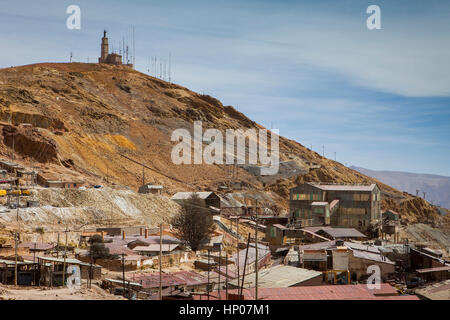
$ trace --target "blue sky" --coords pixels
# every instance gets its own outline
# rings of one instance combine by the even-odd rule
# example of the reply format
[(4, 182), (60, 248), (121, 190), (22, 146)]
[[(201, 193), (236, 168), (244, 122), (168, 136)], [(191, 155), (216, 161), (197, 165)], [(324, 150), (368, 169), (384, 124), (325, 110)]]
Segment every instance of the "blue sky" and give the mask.
[[(320, 153), (325, 144), (325, 157), (334, 158), (334, 151), (340, 163), (378, 170), (391, 170), (450, 175), (450, 1), (383, 1), (379, 0), (365, 1), (233, 1), (183, 1), (53, 0), (30, 1), (17, 0), (0, 4), (0, 30), (3, 50), (0, 54), (0, 67), (42, 62), (67, 62), (71, 51), (76, 61), (97, 61), (103, 28), (109, 31), (110, 42), (117, 48), (122, 37), (131, 38), (131, 25), (136, 28), (136, 68), (146, 73), (150, 55), (168, 60), (169, 52), (172, 57), (172, 80), (197, 92), (213, 95), (227, 105), (232, 105), (251, 118), (265, 126), (279, 129), (281, 135), (294, 139)], [(368, 30), (366, 26), (366, 9), (371, 3), (381, 7), (382, 30)], [(81, 30), (67, 30), (66, 25), (66, 8), (73, 4), (80, 5), (82, 17)]]

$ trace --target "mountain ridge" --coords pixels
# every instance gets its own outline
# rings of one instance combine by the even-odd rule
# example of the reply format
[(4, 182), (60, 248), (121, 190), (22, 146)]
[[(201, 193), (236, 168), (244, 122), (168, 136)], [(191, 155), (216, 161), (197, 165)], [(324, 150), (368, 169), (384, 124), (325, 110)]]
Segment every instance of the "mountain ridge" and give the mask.
[(415, 173), (398, 171), (380, 170), (374, 170), (353, 166), (349, 167), (371, 177), (372, 177), (392, 186), (402, 191), (412, 194), (416, 194), (416, 190), (419, 190), (419, 196), (426, 192), (425, 197), (435, 204), (445, 208), (450, 208), (450, 177), (435, 174)]
[[(0, 143), (0, 155), (8, 160), (13, 154), (16, 161), (29, 165), (38, 164), (43, 174), (84, 180), (90, 183), (101, 183), (107, 181), (137, 189), (142, 183), (142, 167), (124, 158), (121, 154), (146, 164), (150, 169), (145, 169), (145, 182), (163, 185), (167, 193), (190, 190), (219, 190), (223, 184), (231, 185), (231, 165), (174, 165), (170, 158), (173, 142), (169, 139), (172, 131), (182, 127), (192, 132), (192, 121), (202, 120), (205, 128), (230, 129), (264, 128), (231, 106), (225, 106), (213, 97), (196, 93), (184, 87), (157, 79), (127, 67), (98, 64), (72, 63), (44, 63), (4, 69), (0, 69), (0, 127), (4, 139)], [(276, 203), (286, 211), (288, 205), (288, 190), (296, 184), (304, 182), (378, 184), (386, 197), (382, 207), (398, 210), (406, 221), (438, 221), (437, 209), (421, 199), (407, 194), (322, 156), (297, 142), (280, 136), (280, 161), (292, 161), (300, 168), (305, 168), (307, 173), (290, 176), (275, 176), (269, 181), (263, 180), (241, 167), (237, 168), (237, 178), (244, 189), (271, 193)], [(32, 123), (32, 132), (20, 126), (24, 123)]]

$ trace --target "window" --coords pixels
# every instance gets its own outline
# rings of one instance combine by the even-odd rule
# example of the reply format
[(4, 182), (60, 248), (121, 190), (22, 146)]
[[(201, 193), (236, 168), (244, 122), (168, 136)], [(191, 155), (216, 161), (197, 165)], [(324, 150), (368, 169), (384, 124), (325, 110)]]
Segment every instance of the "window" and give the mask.
[(355, 193), (357, 194), (353, 194), (353, 201), (369, 201), (370, 199), (370, 195), (368, 194), (363, 194)]
[(314, 213), (323, 213), (324, 212), (322, 207), (315, 207), (314, 209)]
[(272, 226), (271, 229), (271, 236), (272, 238), (276, 237), (276, 228)]

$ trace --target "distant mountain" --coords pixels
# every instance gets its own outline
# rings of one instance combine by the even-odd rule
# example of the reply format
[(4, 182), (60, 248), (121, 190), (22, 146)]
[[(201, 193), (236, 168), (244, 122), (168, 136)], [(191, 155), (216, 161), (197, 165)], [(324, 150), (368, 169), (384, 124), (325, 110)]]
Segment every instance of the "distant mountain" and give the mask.
[(419, 196), (423, 197), (423, 192), (426, 192), (426, 199), (436, 205), (446, 208), (450, 208), (450, 177), (428, 174), (418, 174), (405, 172), (389, 171), (378, 171), (352, 166), (351, 169), (358, 171), (363, 174), (374, 178), (399, 190), (407, 192), (413, 195), (416, 195), (416, 190), (420, 190)]

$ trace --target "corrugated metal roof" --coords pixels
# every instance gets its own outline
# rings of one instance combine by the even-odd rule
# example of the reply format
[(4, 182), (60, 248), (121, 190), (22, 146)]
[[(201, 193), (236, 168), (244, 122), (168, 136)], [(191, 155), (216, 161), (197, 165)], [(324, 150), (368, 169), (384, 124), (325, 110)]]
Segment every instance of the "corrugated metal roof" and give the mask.
[(433, 284), (424, 288), (416, 289), (415, 293), (418, 295), (427, 299), (434, 300), (450, 300), (450, 279), (445, 281)]
[[(292, 286), (298, 284), (316, 277), (322, 276), (322, 273), (317, 271), (300, 268), (284, 265), (279, 265), (274, 267), (260, 271), (258, 275), (258, 288), (283, 288)], [(256, 274), (254, 273), (245, 276), (244, 281), (244, 287), (254, 287), (255, 285)], [(236, 279), (232, 281), (229, 283), (237, 287), (237, 279)]]
[[(148, 246), (137, 246), (133, 249), (134, 251), (151, 252), (159, 252), (160, 250), (160, 245), (158, 244), (151, 244)], [(175, 250), (179, 245), (177, 244), (162, 244), (162, 250), (163, 252), (167, 252)]]
[(366, 251), (379, 254), (380, 253), (379, 249), (375, 246), (371, 245), (364, 245), (364, 244), (347, 241), (345, 241), (344, 244), (348, 248), (362, 251)]
[(421, 269), (417, 269), (416, 271), (419, 273), (428, 273), (433, 272), (446, 271), (450, 271), (450, 267), (448, 266), (444, 266), (440, 267), (429, 268)]
[(19, 243), (19, 248), (28, 248), (31, 250), (49, 250), (54, 248), (56, 244), (44, 243), (29, 242), (25, 242), (20, 244)]
[[(15, 265), (15, 260), (10, 260), (0, 259), (0, 264), (4, 264), (9, 266), (10, 265)], [(18, 261), (17, 264), (20, 265), (24, 265), (33, 264), (33, 262), (23, 261)]]
[(322, 230), (336, 239), (341, 238), (365, 238), (366, 236), (357, 230), (353, 228), (333, 228), (329, 227), (328, 228), (324, 228), (320, 229)]
[(328, 249), (335, 248), (336, 246), (336, 241), (334, 240), (332, 241), (328, 241), (320, 242), (312, 244), (299, 246), (299, 250), (311, 250)]
[[(124, 281), (121, 279), (119, 280), (115, 279), (111, 279), (107, 278), (103, 280), (108, 281), (112, 283), (120, 284), (122, 285)], [(134, 286), (142, 287), (143, 286), (139, 283), (132, 282), (128, 280), (125, 280), (126, 285), (129, 285), (127, 284)]]
[(325, 191), (365, 191), (370, 192), (368, 191), (373, 191), (376, 186), (376, 184), (366, 185), (334, 185), (320, 184), (310, 183), (310, 185), (311, 185)]
[[(122, 236), (105, 236), (105, 241), (110, 240), (111, 240), (113, 244), (120, 245), (127, 245), (132, 242), (137, 240), (150, 244), (155, 244), (153, 243), (159, 244), (160, 242), (160, 237), (158, 236), (148, 236), (146, 239), (145, 236), (129, 236), (127, 234), (125, 240), (122, 239)], [(169, 243), (173, 244), (180, 243), (182, 242), (180, 240), (173, 237), (167, 235), (163, 235), (163, 243)]]
[(332, 210), (335, 206), (339, 204), (339, 200), (337, 199), (333, 200), (330, 204), (330, 210)]
[(326, 262), (327, 260), (327, 254), (325, 250), (304, 250), (303, 256), (302, 257), (303, 261), (309, 261)]
[(314, 206), (324, 206), (328, 205), (328, 202), (312, 202), (311, 205)]
[[(201, 274), (191, 271), (178, 271), (180, 272), (168, 273), (162, 273), (162, 287), (179, 286), (185, 285), (189, 286), (202, 285), (207, 283), (207, 278)], [(145, 289), (154, 288), (158, 288), (160, 279), (159, 272), (150, 273), (149, 272), (145, 273), (135, 273), (125, 278), (128, 280), (133, 281), (141, 284)]]
[(273, 224), (273, 227), (283, 230), (287, 230), (288, 229), (287, 227), (280, 224)]
[[(411, 296), (393, 294), (388, 296), (375, 296), (376, 292), (372, 292), (368, 289), (366, 284), (360, 284), (356, 285), (336, 285), (314, 286), (305, 286), (282, 288), (262, 288), (258, 289), (258, 298), (262, 300), (418, 300), (418, 296), (410, 295)], [(253, 287), (252, 289), (244, 289), (243, 294), (246, 300), (255, 300), (255, 291)], [(391, 291), (391, 289), (386, 286), (392, 287), (388, 284), (381, 284), (381, 291)], [(210, 297), (210, 300), (217, 300), (217, 292), (213, 292)], [(208, 298), (205, 296), (194, 296), (194, 299), (199, 300), (204, 300)], [(229, 290), (229, 293), (234, 294), (238, 293), (237, 289)], [(221, 299), (225, 299), (224, 294)]]
[[(266, 256), (270, 254), (270, 249), (264, 245), (258, 244), (258, 259), (259, 261), (263, 260)], [(256, 259), (256, 252), (255, 247), (249, 246), (248, 250), (247, 265), (254, 263)], [(244, 265), (246, 252), (247, 249), (243, 249), (239, 251), (239, 263), (241, 269)], [(231, 258), (230, 256), (230, 260), (235, 262), (236, 266), (237, 264), (237, 254), (235, 253)]]
[(352, 253), (353, 251), (353, 256), (355, 257), (364, 259), (378, 262), (387, 264), (391, 264), (394, 265), (395, 263), (390, 260), (386, 257), (384, 257), (380, 254), (373, 253), (365, 251), (355, 250), (353, 248)]
[[(44, 261), (53, 262), (64, 263), (64, 258), (45, 257), (36, 257), (36, 258)], [(91, 264), (85, 263), (77, 259), (70, 258), (66, 258), (65, 260), (66, 264), (75, 264), (88, 266)]]
[(177, 193), (171, 197), (171, 200), (186, 200), (191, 198), (194, 193), (201, 199), (203, 199), (203, 200), (209, 197), (214, 192), (179, 192)]
[(141, 188), (143, 187), (149, 189), (163, 189), (163, 186), (159, 185), (152, 185), (149, 184), (141, 186)]

